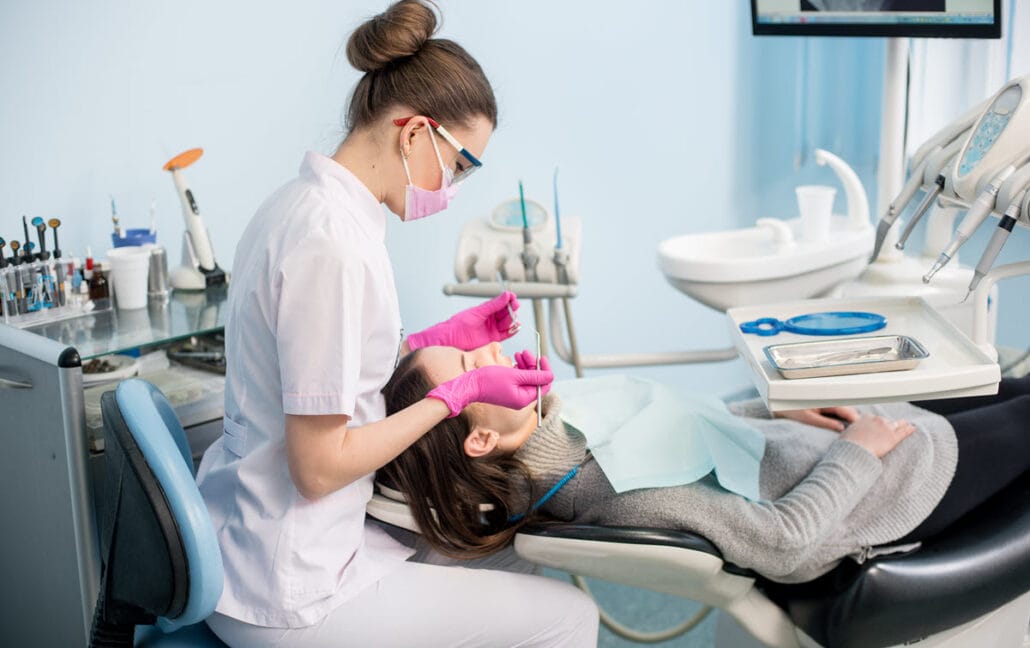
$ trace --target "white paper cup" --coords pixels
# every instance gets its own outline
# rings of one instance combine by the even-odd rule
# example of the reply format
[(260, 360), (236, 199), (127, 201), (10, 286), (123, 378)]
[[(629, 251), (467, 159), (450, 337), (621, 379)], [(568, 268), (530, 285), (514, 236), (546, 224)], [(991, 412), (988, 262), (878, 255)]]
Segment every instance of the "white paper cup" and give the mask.
[(114, 288), (115, 297), (118, 308), (127, 310), (144, 308), (147, 304), (147, 285), (150, 253), (150, 249), (137, 246), (128, 246), (112, 249), (107, 252), (107, 258), (110, 264), (110, 278)]
[(828, 239), (829, 235), (832, 212), (836, 189), (832, 186), (816, 185), (802, 185), (795, 188), (801, 221), (800, 232), (802, 240), (811, 241), (823, 241)]

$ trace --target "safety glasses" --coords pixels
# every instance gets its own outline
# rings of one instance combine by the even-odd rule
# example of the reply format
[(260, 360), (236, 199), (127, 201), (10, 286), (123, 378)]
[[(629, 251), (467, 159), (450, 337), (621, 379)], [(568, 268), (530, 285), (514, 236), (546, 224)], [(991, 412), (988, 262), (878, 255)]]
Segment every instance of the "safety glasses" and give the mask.
[[(443, 127), (437, 122), (431, 118), (427, 118), (430, 124), (450, 145), (458, 151), (460, 155), (456, 162), (453, 172), (452, 184), (456, 184), (461, 182), (471, 175), (482, 166), (482, 162), (472, 154), (462, 145)], [(394, 119), (393, 122), (396, 126), (405, 126), (413, 117)]]

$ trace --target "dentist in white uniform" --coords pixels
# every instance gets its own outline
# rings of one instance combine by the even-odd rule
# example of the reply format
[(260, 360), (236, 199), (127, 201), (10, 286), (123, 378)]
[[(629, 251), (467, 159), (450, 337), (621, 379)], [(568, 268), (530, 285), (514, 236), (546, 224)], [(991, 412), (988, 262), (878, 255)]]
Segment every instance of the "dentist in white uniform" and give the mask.
[(226, 330), (227, 363), (224, 434), (204, 455), (197, 479), (219, 538), (225, 570), (224, 592), (208, 625), (230, 646), (595, 646), (598, 614), (592, 601), (569, 584), (536, 576), (406, 562), (412, 551), (364, 520), (374, 473), (442, 419), (456, 414), (470, 401), (522, 407), (535, 399), (537, 387), (553, 380), (550, 372), (486, 366), (439, 387), (413, 406), (387, 418), (381, 392), (400, 354), (429, 344), (471, 348), (508, 337), (515, 297), (508, 293), (403, 339), (392, 269), (384, 242), (386, 216), (382, 204), (407, 221), (443, 210), (463, 179), (475, 168), (496, 123), (496, 103), (489, 83), (476, 61), (454, 41), (431, 38), (438, 22), (433, 9), (417, 0), (402, 0), (357, 28), (347, 44), (348, 60), (364, 74), (353, 92), (348, 111), (348, 134), (332, 157), (307, 153), (297, 178), (279, 189), (261, 206), (240, 238), (233, 270)]

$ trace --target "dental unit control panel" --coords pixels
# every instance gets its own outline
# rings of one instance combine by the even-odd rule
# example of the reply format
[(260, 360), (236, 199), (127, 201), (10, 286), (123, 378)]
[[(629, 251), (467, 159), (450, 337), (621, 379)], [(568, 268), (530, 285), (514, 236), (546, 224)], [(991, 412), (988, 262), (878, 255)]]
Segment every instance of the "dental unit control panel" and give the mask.
[(1014, 160), (1026, 154), (1030, 135), (1030, 79), (1025, 78), (1014, 81), (1001, 90), (980, 118), (958, 156), (959, 162), (953, 177), (953, 191), (959, 196), (967, 200), (973, 200), (984, 176), (1000, 170)]
[(911, 160), (912, 173), (901, 192), (880, 221), (875, 248), (870, 260), (876, 260), (889, 231), (921, 187), (926, 192), (897, 242), (898, 249), (902, 249), (915, 226), (934, 203), (967, 210), (949, 241), (922, 279), (927, 283), (952, 260), (958, 251), (992, 213), (1001, 218), (994, 236), (982, 255), (968, 290), (971, 295), (990, 270), (1008, 235), (1017, 223), (1030, 228), (1030, 205), (1026, 199), (1026, 191), (1030, 186), (1030, 76), (1009, 81), (988, 100), (940, 130), (918, 149)]
[[(485, 219), (472, 219), (464, 226), (455, 256), (455, 277), (460, 282), (496, 282), (499, 274), (505, 282), (529, 282), (530, 271), (521, 258), (526, 249), (523, 237), (524, 226), (518, 198), (500, 203)], [(543, 205), (533, 200), (525, 200), (526, 216), (531, 238), (529, 246), (538, 258), (535, 268), (535, 282), (558, 284), (574, 284), (578, 281), (581, 235), (581, 224), (578, 218), (563, 216), (560, 226)], [(564, 263), (548, 252), (554, 249), (566, 251)], [(560, 276), (563, 265), (564, 277)], [(559, 235), (562, 243), (558, 247)]]

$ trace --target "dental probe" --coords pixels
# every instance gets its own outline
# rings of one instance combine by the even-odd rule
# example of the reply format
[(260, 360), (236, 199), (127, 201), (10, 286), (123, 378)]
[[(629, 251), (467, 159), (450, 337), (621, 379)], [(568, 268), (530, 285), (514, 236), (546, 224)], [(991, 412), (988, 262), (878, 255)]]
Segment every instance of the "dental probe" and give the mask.
[[(512, 322), (509, 326), (508, 332), (510, 336), (518, 332), (521, 326), (516, 317), (516, 314), (509, 301), (507, 305), (507, 309)], [(501, 272), (499, 268), (497, 271), (497, 278), (500, 285), (502, 295), (507, 289)]]
[(1025, 189), (1011, 202), (1005, 211), (990, 241), (984, 251), (974, 271), (974, 275), (968, 287), (968, 292), (961, 302), (965, 302), (977, 287), (985, 275), (989, 272), (1012, 230), (1023, 207), (1024, 200), (1029, 194)]
[[(537, 388), (537, 409), (538, 427), (542, 427), (542, 387), (538, 385)], [(538, 329), (536, 332), (536, 369), (540, 370), (540, 360), (542, 352), (541, 343), (541, 337)]]
[[(905, 228), (900, 235), (895, 247), (902, 251), (907, 240), (918, 223), (932, 206), (933, 202), (943, 189), (953, 166), (953, 161), (962, 145), (962, 140), (956, 140), (939, 151), (927, 157), (923, 178), (924, 185), (929, 185), (927, 193), (917, 207)], [(905, 206), (900, 206), (899, 213), (903, 211)]]
[(987, 186), (978, 196), (957, 228), (951, 241), (940, 254), (928, 273), (923, 278), (923, 283), (929, 283), (933, 276), (948, 263), (962, 246), (994, 209), (998, 191), (1003, 183), (1015, 170), (1015, 166), (1009, 165), (994, 177)]
[[(870, 264), (878, 258), (888, 233), (900, 214), (907, 206), (915, 194), (923, 184), (923, 177), (929, 162), (928, 157), (918, 165), (893, 201), (889, 204), (887, 212), (881, 219), (878, 226), (873, 250), (869, 259)], [(942, 149), (938, 147), (930, 153), (935, 153)]]

